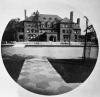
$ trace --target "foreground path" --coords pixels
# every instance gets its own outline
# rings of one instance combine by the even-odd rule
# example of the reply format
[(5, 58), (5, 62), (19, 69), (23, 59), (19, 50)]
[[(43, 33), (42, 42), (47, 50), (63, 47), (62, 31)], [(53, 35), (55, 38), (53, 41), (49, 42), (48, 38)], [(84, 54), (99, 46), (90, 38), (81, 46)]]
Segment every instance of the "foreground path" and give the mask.
[(66, 83), (56, 71), (52, 66), (49, 61), (45, 58), (35, 58), (33, 59), (26, 59), (23, 66), (17, 82), (19, 83), (17, 84), (19, 84), (26, 89), (34, 93), (36, 93), (46, 95), (54, 95), (58, 94), (65, 93), (74, 89), (75, 88), (81, 84), (79, 83)]

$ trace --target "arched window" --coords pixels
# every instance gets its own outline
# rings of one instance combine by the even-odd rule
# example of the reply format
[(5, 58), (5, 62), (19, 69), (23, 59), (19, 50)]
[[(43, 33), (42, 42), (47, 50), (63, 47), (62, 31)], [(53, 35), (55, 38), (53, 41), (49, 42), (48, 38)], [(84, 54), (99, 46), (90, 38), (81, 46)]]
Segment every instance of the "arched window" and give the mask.
[(41, 23), (41, 28), (45, 28), (46, 26), (44, 21), (42, 22)]
[(50, 28), (52, 27), (52, 24), (49, 20), (47, 23), (47, 27)]

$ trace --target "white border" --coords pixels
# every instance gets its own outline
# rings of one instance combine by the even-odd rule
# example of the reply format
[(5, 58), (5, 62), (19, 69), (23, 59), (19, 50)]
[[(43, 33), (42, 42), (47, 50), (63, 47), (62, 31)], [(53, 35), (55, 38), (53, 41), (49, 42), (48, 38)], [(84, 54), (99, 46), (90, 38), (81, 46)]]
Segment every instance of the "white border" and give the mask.
[[(100, 41), (100, 0), (56, 0), (54, 1), (60, 2), (66, 4), (68, 4), (74, 7), (84, 14), (85, 15), (86, 15), (94, 26), (95, 30), (96, 30), (99, 41)], [(98, 60), (95, 68), (93, 72), (92, 73), (92, 74), (81, 86), (74, 90), (68, 93), (62, 95), (58, 95), (58, 97), (62, 97), (60, 96), (67, 97), (100, 97), (100, 77), (99, 72), (100, 74), (100, 62), (99, 58), (100, 60), (100, 54), (98, 57)], [(3, 65), (2, 59), (0, 57), (0, 66), (1, 64), (0, 69), (0, 97), (35, 97), (33, 96), (37, 97), (40, 96), (36, 94), (32, 95), (34, 94), (30, 92), (28, 92), (15, 83), (9, 76), (5, 69)], [(6, 15), (5, 17), (3, 13), (5, 13), (6, 13), (6, 9), (5, 11), (5, 12), (1, 10), (3, 9), (1, 7), (0, 9), (0, 21), (3, 21), (4, 19), (4, 22), (0, 22), (0, 40), (2, 37), (3, 32), (5, 28), (5, 27), (10, 19), (7, 18), (7, 15), (12, 15), (8, 13)], [(9, 1), (9, 3), (7, 3), (7, 5), (12, 4), (10, 3), (15, 2), (15, 6), (14, 4), (15, 7), (18, 2), (23, 3), (23, 1), (21, 0), (0, 0), (0, 5), (2, 5), (6, 8), (6, 4), (3, 2), (7, 2)], [(26, 0), (24, 1), (30, 2), (32, 1), (30, 0)], [(40, 0), (32, 0), (35, 1), (40, 1)], [(42, 1), (40, 2), (44, 1), (46, 0), (41, 0)], [(1, 47), (0, 49), (1, 51)]]

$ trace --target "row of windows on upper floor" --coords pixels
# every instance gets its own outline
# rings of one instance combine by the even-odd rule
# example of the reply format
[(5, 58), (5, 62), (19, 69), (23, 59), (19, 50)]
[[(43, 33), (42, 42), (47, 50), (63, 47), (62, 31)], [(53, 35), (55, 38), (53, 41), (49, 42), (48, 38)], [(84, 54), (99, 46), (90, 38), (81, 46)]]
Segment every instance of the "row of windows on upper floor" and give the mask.
[(35, 27), (47, 28), (51, 28), (54, 27), (55, 29), (56, 25), (54, 25), (50, 23), (51, 24), (26, 24), (26, 27), (32, 27), (30, 28)]
[(39, 33), (37, 32), (41, 33), (48, 32), (49, 33), (54, 32), (58, 32), (55, 30), (43, 30), (31, 29), (26, 29), (26, 32), (29, 33)]
[[(55, 24), (50, 22), (46, 23), (44, 22), (42, 23), (26, 23), (26, 26), (31, 27), (39, 26), (43, 25), (47, 26), (48, 25), (52, 25), (53, 26), (57, 24), (55, 22)], [(76, 24), (72, 24), (68, 23), (66, 24), (60, 24), (62, 28), (63, 27), (70, 27)]]
[(73, 27), (73, 24), (61, 24), (60, 27), (65, 28), (69, 28)]
[[(39, 24), (40, 23), (36, 24), (30, 24), (32, 23), (28, 24), (27, 22), (26, 26), (29, 27), (38, 27), (36, 26), (41, 27), (56, 27), (57, 25), (52, 23), (48, 23), (47, 25), (47, 23)], [(73, 27), (73, 24), (61, 24), (60, 27), (66, 28), (71, 27)]]
[[(39, 31), (36, 29), (31, 29), (27, 28), (26, 31), (28, 33), (37, 33)], [(47, 32), (58, 32), (55, 30), (39, 30), (40, 33), (44, 32), (42, 31)], [(71, 33), (71, 30), (67, 30), (63, 29), (62, 32), (63, 33)], [(18, 32), (24, 32), (24, 29), (18, 29)], [(77, 34), (77, 31), (75, 29), (74, 33)]]
[[(71, 33), (71, 30), (67, 30), (63, 29), (62, 32), (63, 33)], [(75, 29), (74, 33), (77, 34), (77, 31)]]

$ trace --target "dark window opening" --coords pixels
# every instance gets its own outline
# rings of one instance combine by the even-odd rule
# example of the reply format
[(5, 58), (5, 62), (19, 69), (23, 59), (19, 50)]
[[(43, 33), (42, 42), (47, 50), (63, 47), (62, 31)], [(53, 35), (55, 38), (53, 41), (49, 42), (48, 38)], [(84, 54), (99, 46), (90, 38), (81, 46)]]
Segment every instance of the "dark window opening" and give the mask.
[(49, 40), (55, 42), (56, 40), (56, 36), (50, 36)]
[(69, 39), (69, 35), (64, 35), (63, 38), (68, 40)]
[(23, 35), (21, 35), (20, 34), (19, 39), (24, 39)]
[(77, 39), (77, 35), (75, 35), (75, 39)]
[(65, 33), (65, 30), (62, 30), (63, 33)]

